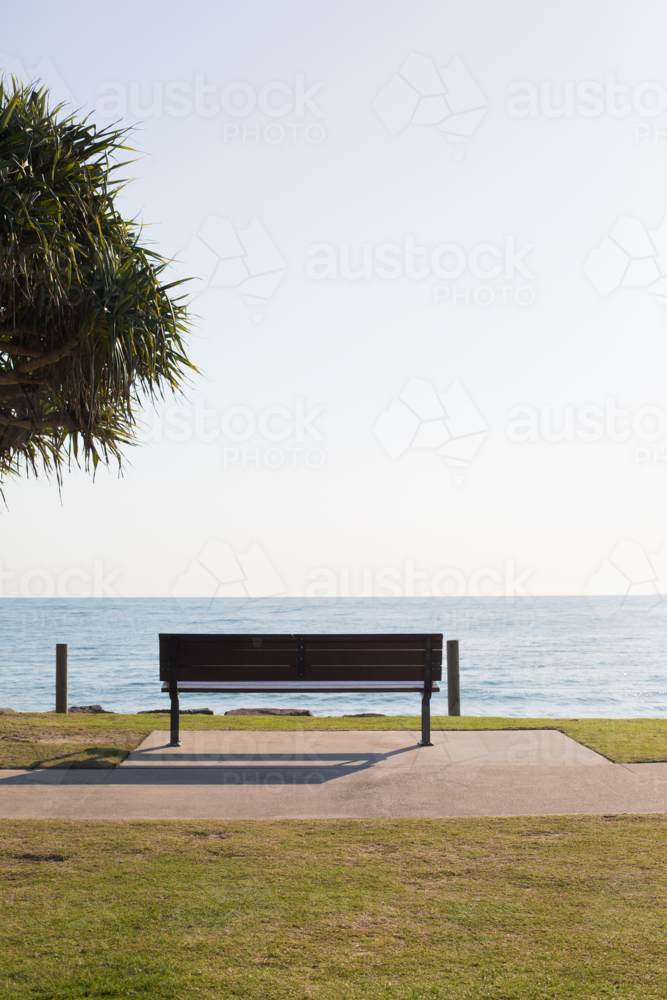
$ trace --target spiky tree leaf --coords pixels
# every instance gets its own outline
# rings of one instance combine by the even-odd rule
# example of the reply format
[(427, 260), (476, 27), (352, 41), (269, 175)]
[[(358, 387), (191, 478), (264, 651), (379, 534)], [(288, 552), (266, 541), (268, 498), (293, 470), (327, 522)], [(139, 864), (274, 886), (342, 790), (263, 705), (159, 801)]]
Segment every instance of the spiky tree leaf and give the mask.
[(97, 129), (89, 120), (63, 114), (63, 106), (49, 108), (48, 89), (22, 85), (14, 79), (0, 81), (0, 480), (23, 471), (54, 473), (60, 482), (63, 467), (74, 461), (89, 469), (116, 459), (122, 468), (122, 446), (132, 443), (136, 428), (134, 410), (139, 401), (182, 389), (187, 373), (196, 371), (186, 354), (185, 341), (190, 324), (184, 295), (173, 297), (172, 290), (181, 283), (162, 281), (168, 261), (142, 244), (140, 225), (123, 219), (114, 202), (123, 182), (117, 179), (120, 151), (128, 150), (126, 128)]

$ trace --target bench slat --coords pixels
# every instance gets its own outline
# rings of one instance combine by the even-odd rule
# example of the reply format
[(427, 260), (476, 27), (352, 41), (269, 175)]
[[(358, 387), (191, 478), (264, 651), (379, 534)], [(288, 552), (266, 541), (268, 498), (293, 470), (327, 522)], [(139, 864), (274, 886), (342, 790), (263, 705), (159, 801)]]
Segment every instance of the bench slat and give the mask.
[[(186, 666), (269, 665), (292, 665), (298, 660), (298, 648), (281, 651), (271, 650), (231, 650), (206, 646), (198, 649), (185, 645), (178, 653), (179, 664)], [(317, 650), (306, 644), (305, 649), (306, 661), (312, 665), (424, 665), (424, 647), (413, 650), (351, 650), (347, 649)], [(435, 651), (433, 657), (434, 663), (440, 663), (442, 659), (442, 651)]]
[(433, 644), (442, 646), (442, 633), (329, 633), (325, 634), (295, 633), (291, 634), (279, 633), (256, 634), (252, 633), (241, 634), (219, 633), (160, 633), (160, 639), (174, 638), (196, 642), (212, 641), (229, 643), (256, 644), (272, 642), (279, 645), (304, 639), (309, 642), (326, 644), (348, 642), (358, 645), (384, 643), (390, 644), (403, 643), (409, 648), (417, 644), (423, 645), (424, 638), (432, 638)]
[[(303, 680), (321, 681), (330, 680), (341, 682), (360, 680), (367, 682), (392, 681), (422, 681), (424, 677), (424, 665), (350, 665), (330, 666), (306, 664), (304, 671)], [(191, 665), (179, 666), (178, 679), (186, 681), (208, 681), (218, 679), (238, 681), (288, 682), (299, 677), (297, 666), (269, 664), (249, 667), (242, 664), (221, 666), (217, 665), (207, 665), (197, 666)], [(433, 668), (432, 676), (434, 680), (440, 680), (442, 671), (439, 665)], [(160, 680), (168, 681), (168, 670), (162, 669)]]
[[(208, 681), (204, 682), (192, 681), (178, 681), (178, 692), (219, 692), (238, 693), (251, 692), (286, 693), (309, 692), (313, 693), (338, 692), (363, 692), (368, 691), (383, 692), (424, 692), (424, 681), (397, 681), (393, 682), (365, 681), (290, 681), (279, 683), (272, 681)], [(166, 682), (162, 687), (162, 693), (169, 692), (169, 686)], [(435, 693), (441, 689), (435, 682), (432, 689)]]
[(240, 653), (245, 651), (254, 652), (260, 655), (267, 652), (286, 653), (298, 647), (299, 641), (304, 641), (309, 650), (316, 652), (355, 650), (362, 651), (415, 651), (424, 649), (425, 638), (431, 638), (433, 651), (442, 651), (442, 636), (438, 636), (346, 635), (315, 636), (311, 635), (291, 636), (270, 635), (266, 636), (246, 636), (174, 634), (161, 634), (160, 639), (160, 649), (166, 651), (169, 639), (176, 639), (180, 648), (192, 655), (208, 648)]

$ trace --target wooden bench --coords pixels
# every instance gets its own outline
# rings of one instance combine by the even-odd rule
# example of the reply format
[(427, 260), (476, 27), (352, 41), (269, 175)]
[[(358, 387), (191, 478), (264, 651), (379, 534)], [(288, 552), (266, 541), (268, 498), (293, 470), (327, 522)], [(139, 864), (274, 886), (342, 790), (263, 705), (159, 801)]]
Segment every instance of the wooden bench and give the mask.
[(422, 697), (422, 729), (421, 746), (430, 746), (430, 695), (440, 690), (437, 682), (441, 680), (443, 634), (302, 634), (298, 635), (160, 634), (160, 678), (163, 682), (162, 691), (170, 694), (171, 703), (171, 746), (179, 746), (179, 694), (185, 692), (254, 693), (395, 692), (419, 692)]

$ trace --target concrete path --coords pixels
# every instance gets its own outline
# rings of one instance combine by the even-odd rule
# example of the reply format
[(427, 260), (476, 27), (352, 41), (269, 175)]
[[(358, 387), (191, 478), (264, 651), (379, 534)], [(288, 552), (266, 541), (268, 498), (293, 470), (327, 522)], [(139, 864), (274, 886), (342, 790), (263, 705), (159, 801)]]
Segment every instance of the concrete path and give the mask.
[(557, 731), (533, 731), (434, 732), (434, 747), (419, 748), (417, 732), (183, 732), (181, 748), (168, 748), (168, 732), (156, 731), (116, 770), (0, 771), (0, 816), (11, 818), (121, 819), (240, 819), (492, 816), (578, 814), (667, 813), (667, 764), (616, 765)]

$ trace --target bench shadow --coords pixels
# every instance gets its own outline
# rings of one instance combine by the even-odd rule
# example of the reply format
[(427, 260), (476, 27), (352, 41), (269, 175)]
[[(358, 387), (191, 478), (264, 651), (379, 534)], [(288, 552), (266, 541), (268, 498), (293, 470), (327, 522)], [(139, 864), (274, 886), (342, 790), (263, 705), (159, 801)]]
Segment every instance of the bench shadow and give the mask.
[[(29, 765), (29, 770), (58, 769), (107, 769), (114, 768), (126, 758), (130, 751), (118, 748), (108, 748), (92, 747), (69, 752), (36, 760)], [(115, 761), (109, 759), (114, 757), (119, 759)]]
[[(381, 753), (351, 753), (299, 754), (215, 755), (197, 754), (189, 755), (193, 763), (183, 763), (183, 755), (170, 755), (179, 763), (169, 764), (161, 754), (161, 764), (142, 764), (120, 768), (93, 767), (89, 769), (60, 764), (62, 784), (85, 784), (102, 782), (117, 785), (168, 785), (217, 784), (238, 786), (253, 785), (277, 786), (299, 784), (319, 785), (352, 774), (356, 774), (392, 757), (414, 750), (415, 745)], [(39, 765), (25, 774), (0, 777), (0, 786), (34, 784), (40, 782)], [(51, 777), (58, 765), (47, 765), (46, 770)], [(201, 766), (203, 760), (212, 761)], [(287, 764), (287, 760), (300, 762)]]

